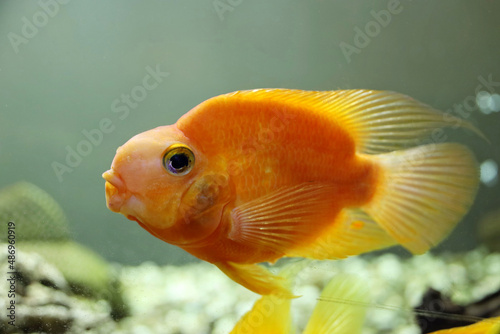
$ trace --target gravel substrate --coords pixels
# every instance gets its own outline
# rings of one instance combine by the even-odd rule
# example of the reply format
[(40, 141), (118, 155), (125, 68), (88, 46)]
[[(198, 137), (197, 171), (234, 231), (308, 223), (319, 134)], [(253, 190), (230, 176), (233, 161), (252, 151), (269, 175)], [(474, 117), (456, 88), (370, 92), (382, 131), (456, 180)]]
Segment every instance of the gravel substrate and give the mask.
[[(112, 319), (110, 302), (97, 294), (88, 298), (76, 294), (69, 288), (71, 284), (56, 266), (49, 263), (37, 253), (18, 251), (16, 255), (16, 270), (18, 274), (15, 285), (16, 299), (8, 297), (12, 284), (6, 279), (0, 280), (0, 307), (6, 310), (11, 300), (15, 300), (16, 326), (8, 325), (5, 315), (0, 324), (0, 333), (129, 334), (228, 334), (240, 317), (250, 309), (259, 296), (233, 282), (214, 266), (203, 262), (188, 264), (181, 266), (158, 266), (149, 262), (136, 267), (115, 266), (116, 277), (122, 291), (123, 303), (127, 304), (130, 315), (117, 322)], [(500, 289), (500, 253), (489, 253), (482, 248), (468, 253), (433, 256), (429, 254), (402, 259), (393, 254), (359, 257), (336, 261), (304, 261), (305, 268), (296, 275), (294, 293), (302, 296), (292, 301), (292, 318), (300, 333), (307, 322), (320, 293), (331, 278), (340, 273), (356, 274), (369, 288), (371, 302), (367, 305), (351, 306), (348, 300), (332, 301), (332, 307), (368, 307), (363, 334), (384, 333), (419, 334), (420, 330), (414, 321), (412, 308), (421, 303), (422, 295), (430, 288), (440, 291), (458, 304), (466, 305)], [(7, 259), (7, 244), (0, 244), (0, 270), (6, 274), (10, 272)], [(439, 311), (440, 301), (436, 299), (436, 307), (432, 311)]]
[[(392, 254), (377, 256), (355, 257), (338, 261), (312, 261), (297, 275), (294, 293), (303, 297), (295, 299), (292, 304), (293, 319), (300, 331), (306, 323), (320, 293), (325, 284), (337, 273), (344, 272), (359, 275), (371, 289), (371, 301), (368, 312), (363, 334), (384, 333), (417, 334), (421, 331), (413, 319), (412, 308), (420, 303), (422, 296), (429, 287), (440, 291), (458, 304), (467, 304), (500, 289), (500, 253), (490, 254), (482, 248), (468, 253), (433, 256), (428, 254), (403, 260)], [(181, 266), (157, 266), (151, 263), (145, 263), (137, 267), (122, 267), (120, 277), (123, 287), (125, 301), (129, 303), (132, 316), (119, 323), (115, 333), (132, 333), (136, 334), (163, 333), (201, 334), (205, 333), (220, 334), (229, 333), (238, 319), (251, 308), (258, 296), (233, 282), (215, 267), (207, 263), (198, 263)], [(345, 307), (339, 301), (334, 307)]]

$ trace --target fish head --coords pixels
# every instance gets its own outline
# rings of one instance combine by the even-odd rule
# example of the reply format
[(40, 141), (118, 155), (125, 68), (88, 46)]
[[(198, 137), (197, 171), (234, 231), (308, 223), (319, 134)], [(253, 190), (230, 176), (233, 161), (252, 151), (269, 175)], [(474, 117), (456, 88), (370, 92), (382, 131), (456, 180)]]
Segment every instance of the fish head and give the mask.
[(135, 221), (153, 235), (169, 243), (177, 245), (187, 245), (196, 243), (212, 235), (221, 222), (224, 208), (231, 198), (228, 175), (223, 173), (204, 156), (174, 124), (156, 128), (134, 136), (122, 146), (118, 148), (110, 169), (104, 173), (107, 206), (111, 211), (121, 213), (129, 219)]

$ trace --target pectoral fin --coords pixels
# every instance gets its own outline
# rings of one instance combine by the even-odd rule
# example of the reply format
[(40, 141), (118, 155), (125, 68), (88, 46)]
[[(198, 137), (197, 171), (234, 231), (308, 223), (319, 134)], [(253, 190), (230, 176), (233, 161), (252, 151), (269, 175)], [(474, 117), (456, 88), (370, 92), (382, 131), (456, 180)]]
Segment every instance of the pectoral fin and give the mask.
[(266, 249), (274, 250), (278, 254), (282, 256), (296, 256), (317, 259), (339, 259), (391, 246), (397, 243), (388, 233), (367, 214), (359, 209), (341, 209), (332, 202), (332, 198), (340, 198), (334, 194), (338, 190), (334, 185), (312, 182), (293, 187), (284, 188), (234, 209), (233, 213), (234, 225), (229, 237), (233, 240), (248, 244), (254, 244)]
[(266, 249), (272, 250), (281, 255), (285, 255), (289, 249), (293, 248), (302, 240), (306, 240), (317, 234), (324, 227), (319, 224), (332, 221), (339, 209), (335, 209), (332, 199), (336, 190), (336, 186), (317, 182), (310, 182), (291, 187), (283, 187), (274, 192), (235, 208), (232, 213), (234, 223), (229, 236), (232, 240), (247, 244), (253, 244)]
[(280, 296), (282, 298), (294, 298), (297, 297), (293, 295), (290, 290), (290, 284), (289, 280), (282, 276), (274, 275), (262, 266), (257, 264), (239, 264), (231, 262), (220, 262), (215, 264), (223, 272), (234, 281), (254, 292), (263, 295), (275, 294)]

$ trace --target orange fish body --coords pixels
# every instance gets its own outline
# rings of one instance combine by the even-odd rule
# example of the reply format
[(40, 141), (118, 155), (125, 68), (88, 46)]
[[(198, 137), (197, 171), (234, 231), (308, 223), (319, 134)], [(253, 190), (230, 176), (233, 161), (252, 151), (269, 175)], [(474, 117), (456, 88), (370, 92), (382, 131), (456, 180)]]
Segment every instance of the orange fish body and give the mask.
[[(359, 90), (326, 92), (314, 92), (280, 89), (263, 89), (231, 93), (215, 97), (204, 102), (179, 119), (174, 125), (160, 127), (137, 135), (118, 149), (110, 170), (105, 174), (107, 207), (137, 222), (153, 235), (217, 266), (235, 281), (260, 294), (278, 292), (289, 294), (282, 278), (272, 275), (256, 262), (273, 262), (284, 256), (299, 256), (319, 259), (340, 258), (382, 248), (399, 243), (414, 253), (423, 253), (443, 239), (467, 211), (474, 199), (478, 182), (477, 166), (472, 154), (460, 144), (440, 143), (399, 150), (423, 142), (424, 138), (441, 127), (455, 125), (459, 120), (397, 93)], [(478, 132), (471, 124), (462, 122), (462, 126)]]
[[(275, 260), (285, 255), (285, 249), (275, 249), (277, 245), (270, 244), (262, 247), (266, 240), (259, 240), (255, 243), (238, 242), (240, 230), (232, 224), (236, 215), (234, 210), (252, 201), (256, 201), (280, 188), (289, 189), (295, 186), (315, 182), (325, 189), (314, 189), (320, 193), (328, 194), (327, 198), (321, 200), (325, 210), (308, 213), (314, 220), (314, 224), (308, 224), (304, 230), (292, 230), (294, 241), (289, 247), (306, 244), (319, 235), (333, 221), (343, 207), (360, 205), (372, 196), (374, 188), (366, 185), (375, 183), (376, 168), (363, 158), (355, 155), (353, 138), (347, 132), (336, 124), (333, 118), (318, 117), (312, 118), (310, 112), (299, 107), (290, 106), (285, 111), (279, 110), (279, 103), (262, 99), (247, 103), (243, 93), (242, 97), (213, 99), (194, 109), (178, 121), (176, 126), (190, 141), (191, 145), (201, 151), (208, 161), (217, 160), (217, 165), (210, 169), (214, 180), (220, 180), (230, 192), (225, 203), (226, 222), (219, 225), (220, 233), (210, 236), (216, 241), (208, 245), (194, 244), (184, 248), (194, 255), (210, 262), (223, 260), (241, 263), (252, 263)], [(175, 243), (177, 235), (170, 237), (160, 235), (166, 241)], [(231, 227), (231, 231), (222, 229)], [(342, 164), (336, 163), (340, 159)]]

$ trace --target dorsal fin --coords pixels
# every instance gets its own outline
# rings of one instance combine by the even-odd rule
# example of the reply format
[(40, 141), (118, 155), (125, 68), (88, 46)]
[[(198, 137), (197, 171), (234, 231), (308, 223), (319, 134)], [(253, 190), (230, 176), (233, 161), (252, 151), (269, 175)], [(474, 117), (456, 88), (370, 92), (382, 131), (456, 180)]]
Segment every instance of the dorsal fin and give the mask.
[(461, 127), (469, 129), (484, 139), (488, 141), (482, 132), (469, 122), (449, 114), (443, 113), (405, 95), (389, 91), (360, 90), (310, 91), (283, 89), (254, 89), (256, 90), (240, 91), (231, 93), (220, 96), (220, 98), (235, 98), (248, 99), (252, 101), (266, 100), (271, 101), (279, 101), (308, 109), (312, 112), (330, 112), (336, 121), (346, 128), (353, 136), (356, 143), (356, 150), (360, 153), (376, 154), (391, 151), (405, 147), (410, 147), (424, 144), (420, 141), (429, 136), (435, 129), (445, 127)]

